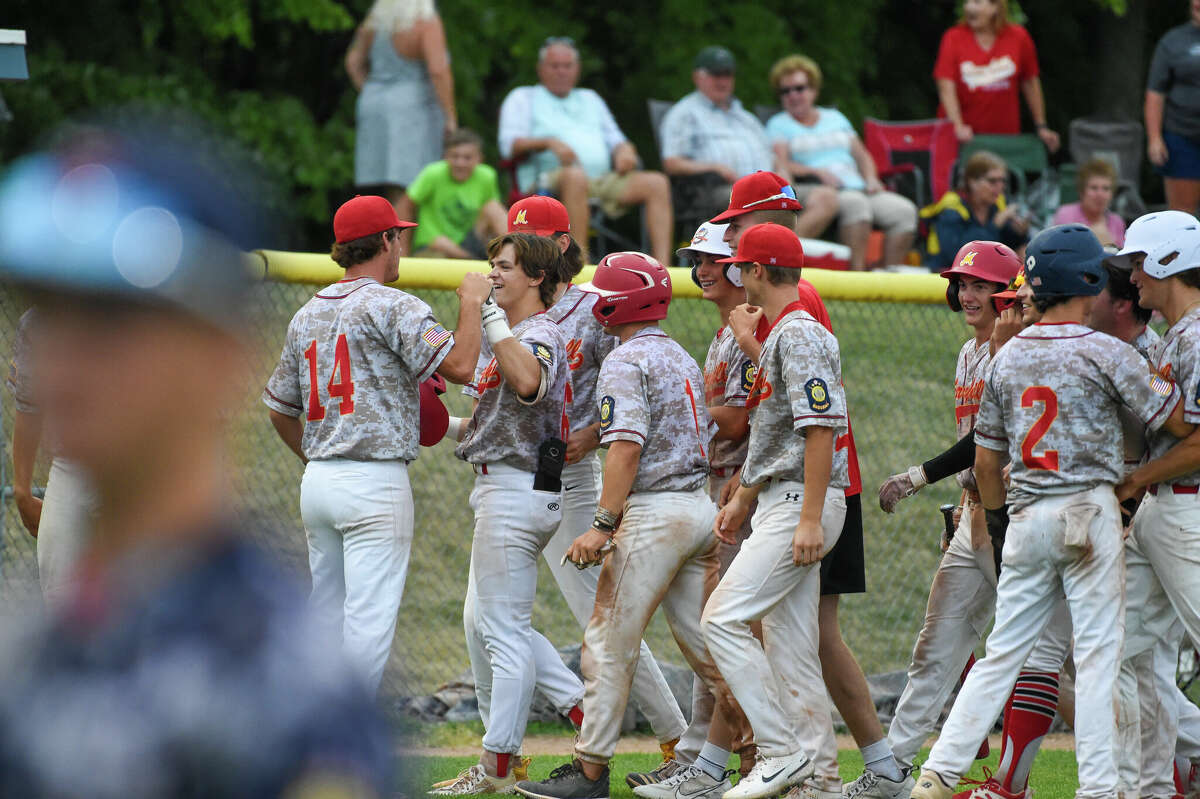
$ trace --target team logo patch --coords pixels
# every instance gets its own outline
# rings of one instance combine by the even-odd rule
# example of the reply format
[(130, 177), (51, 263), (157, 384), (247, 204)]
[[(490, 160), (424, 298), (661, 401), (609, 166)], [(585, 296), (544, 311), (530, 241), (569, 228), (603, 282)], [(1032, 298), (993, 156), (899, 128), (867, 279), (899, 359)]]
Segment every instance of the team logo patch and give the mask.
[(544, 368), (548, 369), (552, 368), (553, 362), (553, 356), (551, 350), (545, 345), (539, 343), (533, 345), (531, 349), (535, 357)]
[(964, 255), (960, 262), (960, 265), (965, 266), (971, 266), (977, 254), (977, 251), (971, 251)]
[(831, 406), (828, 394), (828, 388), (826, 383), (820, 378), (813, 378), (805, 383), (804, 388), (811, 409), (816, 412), (823, 413), (827, 411)]
[(527, 219), (527, 212), (525, 209), (521, 209), (517, 214), (514, 220), (514, 226), (525, 226), (528, 224)]
[[(1163, 396), (1168, 396), (1172, 393), (1173, 387), (1173, 383), (1169, 380), (1157, 374), (1150, 375), (1150, 386), (1151, 390)], [(1200, 404), (1200, 392), (1196, 398), (1197, 404)], [(1200, 385), (1197, 390), (1200, 391)]]
[(600, 405), (600, 427), (601, 431), (605, 431), (609, 429), (613, 422), (613, 417), (615, 402), (612, 396), (605, 395), (601, 400)]
[(740, 388), (744, 392), (749, 392), (753, 386), (757, 371), (752, 361), (747, 358), (741, 366), (740, 372), (741, 376)]
[(436, 324), (422, 333), (421, 337), (430, 347), (439, 348), (447, 342), (451, 337), (451, 333), (440, 324)]

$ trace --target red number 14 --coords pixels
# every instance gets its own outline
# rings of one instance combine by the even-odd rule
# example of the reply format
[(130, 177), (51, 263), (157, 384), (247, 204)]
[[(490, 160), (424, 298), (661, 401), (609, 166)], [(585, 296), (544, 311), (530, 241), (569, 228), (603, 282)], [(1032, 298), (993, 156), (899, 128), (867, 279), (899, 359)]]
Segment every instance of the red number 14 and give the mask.
[[(330, 398), (340, 398), (339, 413), (344, 416), (354, 413), (354, 402), (353, 397), (355, 389), (352, 377), (348, 345), (345, 333), (341, 334), (336, 341), (334, 367), (327, 386), (327, 392)], [(325, 409), (320, 402), (317, 371), (317, 342), (314, 340), (304, 353), (309, 365), (310, 389), (307, 421), (319, 421), (325, 417)]]

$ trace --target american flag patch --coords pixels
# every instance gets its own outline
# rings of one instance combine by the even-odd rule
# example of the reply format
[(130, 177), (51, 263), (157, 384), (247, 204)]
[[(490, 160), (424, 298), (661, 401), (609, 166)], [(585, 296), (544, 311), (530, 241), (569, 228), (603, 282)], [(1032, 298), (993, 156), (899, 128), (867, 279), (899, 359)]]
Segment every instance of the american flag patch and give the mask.
[(1150, 383), (1151, 390), (1163, 396), (1168, 396), (1172, 393), (1173, 387), (1173, 383), (1169, 380), (1156, 374), (1151, 376)]
[(422, 333), (421, 338), (432, 347), (439, 348), (447, 342), (451, 337), (451, 333), (440, 324), (436, 324)]

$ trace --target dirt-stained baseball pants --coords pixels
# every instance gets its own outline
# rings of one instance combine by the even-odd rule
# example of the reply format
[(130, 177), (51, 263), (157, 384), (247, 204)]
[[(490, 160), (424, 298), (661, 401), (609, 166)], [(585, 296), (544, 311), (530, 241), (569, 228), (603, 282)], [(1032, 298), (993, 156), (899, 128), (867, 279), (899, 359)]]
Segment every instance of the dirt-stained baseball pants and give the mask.
[(541, 677), (542, 682), (560, 687), (547, 692), (557, 704), (554, 694), (579, 693), (582, 685), (544, 638), (535, 635), (531, 621), (537, 578), (537, 559), (561, 519), (561, 494), (533, 490), (534, 474), (499, 464), (488, 464), (486, 475), (476, 466), (476, 482), (469, 498), (475, 521), (467, 595), (464, 604), (464, 625), (470, 658), (485, 726), (483, 746), (488, 752), (516, 754), (520, 751), (535, 685)]
[(312, 584), (311, 603), (319, 624), (333, 636), (340, 636), (349, 660), (359, 666), (371, 690), (377, 690), (389, 656), (408, 567), (414, 524), (413, 500), (406, 464), (402, 461), (361, 461), (331, 459), (308, 462), (302, 479), (300, 501), (302, 519), (307, 536)]
[(583, 704), (584, 722), (575, 746), (578, 758), (593, 763), (607, 763), (614, 753), (635, 670), (635, 656), (645, 629), (659, 604), (686, 661), (720, 699), (730, 694), (705, 646), (700, 624), (706, 574), (716, 556), (716, 539), (711, 530), (717, 510), (703, 489), (692, 491), (639, 492), (628, 497), (611, 552), (601, 568), (594, 611), (585, 632), (581, 663), (586, 689)]
[[(1124, 571), (1123, 546), (1116, 498), (1111, 485), (1101, 485), (1091, 490), (1063, 496), (1044, 497), (1011, 515), (1003, 555), (1004, 567), (1000, 576), (995, 625), (987, 640), (987, 655), (973, 667), (924, 766), (955, 782), (970, 769), (979, 745), (1002, 710), (1019, 673), (1055, 611), (1059, 595), (1065, 593), (1075, 632), (1076, 692), (1076, 740), (1080, 799), (1116, 796), (1118, 784), (1115, 753), (1117, 677), (1124, 629)], [(1082, 546), (1068, 546), (1072, 526), (1081, 531)]]
[[(759, 495), (751, 532), (708, 602), (702, 625), (708, 647), (752, 727), (759, 753), (765, 757), (783, 757), (803, 750), (818, 765), (818, 775), (827, 776), (830, 762), (835, 776), (837, 750), (830, 710), (818, 655), (819, 639), (818, 608), (820, 588), (820, 563), (798, 567), (793, 564), (792, 539), (802, 509), (804, 485), (795, 481), (772, 481)], [(842, 530), (846, 511), (844, 491), (831, 487), (826, 493), (821, 519), (825, 554), (835, 545)], [(763, 622), (764, 646), (760, 646), (750, 630), (750, 621)], [(782, 712), (785, 695), (791, 695), (803, 713)]]
[[(595, 568), (580, 570), (570, 563), (563, 564), (562, 559), (574, 540), (590, 528), (599, 499), (601, 478), (599, 458), (593, 453), (579, 462), (563, 468), (562, 520), (542, 553), (564, 599), (582, 629), (586, 628), (593, 611), (600, 570)], [(630, 698), (647, 718), (659, 742), (670, 741), (680, 737), (687, 725), (678, 703), (649, 647), (642, 640)], [(539, 679), (539, 689), (546, 693)]]
[(87, 542), (95, 502), (95, 498), (80, 467), (57, 457), (51, 461), (45, 489), (36, 545), (40, 587), (47, 603), (54, 604), (64, 599), (70, 588), (78, 559)]

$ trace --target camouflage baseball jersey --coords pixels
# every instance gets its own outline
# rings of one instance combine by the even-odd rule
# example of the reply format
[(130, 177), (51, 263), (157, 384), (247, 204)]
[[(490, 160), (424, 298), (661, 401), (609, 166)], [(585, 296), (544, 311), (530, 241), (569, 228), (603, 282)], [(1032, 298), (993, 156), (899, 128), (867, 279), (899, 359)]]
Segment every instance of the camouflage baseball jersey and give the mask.
[(386, 287), (370, 277), (336, 282), (316, 294), (292, 318), (280, 360), (263, 393), (263, 403), (280, 413), (305, 419), (301, 449), (309, 460), (340, 458), (363, 460), (416, 459), (419, 445), (419, 383), (430, 376), (453, 347), (453, 335), (439, 324), (426, 303), (400, 290)]
[(474, 373), (474, 377), (472, 381), (462, 387), (462, 393), (467, 396), (475, 400), (479, 399), (480, 395), (476, 388), (476, 384), (483, 370), (486, 369), (493, 359), (493, 354), (490, 343), (487, 338), (486, 333), (481, 331), (481, 340), (480, 355)]
[(618, 339), (607, 333), (591, 313), (597, 296), (582, 291), (572, 284), (559, 300), (545, 314), (560, 326), (566, 341), (567, 362), (570, 372), (570, 391), (567, 410), (572, 432), (586, 427), (599, 421), (595, 392), (601, 363), (618, 343)]
[[(956, 365), (954, 394), (955, 400), (956, 433), (958, 440), (968, 434), (975, 425), (981, 397), (984, 389), (984, 377), (991, 358), (989, 340), (979, 344), (972, 338), (965, 342), (960, 351)], [(973, 468), (968, 468), (955, 475), (960, 486), (974, 490), (975, 482)]]
[[(759, 367), (747, 403), (751, 416), (748, 452), (741, 478), (743, 485), (754, 485), (770, 478), (804, 482), (805, 427), (816, 426), (833, 428), (835, 438), (847, 431), (846, 407), (840, 364), (840, 352), (837, 339), (810, 314), (794, 304), (786, 307), (763, 344)], [(844, 489), (849, 486), (847, 450), (834, 450), (829, 486)]]
[(539, 447), (549, 438), (566, 438), (569, 422), (565, 412), (565, 401), (569, 385), (564, 336), (559, 327), (543, 312), (524, 319), (512, 328), (513, 335), (534, 354), (546, 376), (548, 387), (542, 399), (532, 405), (524, 404), (504, 380), (495, 357), (479, 374), (472, 386), (479, 396), (479, 402), (470, 420), (464, 438), (455, 451), (458, 457), (473, 464), (502, 463), (527, 472), (536, 472)]
[(6, 383), (14, 399), (15, 408), (22, 413), (33, 414), (39, 412), (35, 401), (32, 382), (32, 338), (37, 316), (36, 309), (30, 308), (19, 317)]
[(616, 347), (602, 363), (598, 382), (601, 446), (607, 446), (616, 441), (631, 441), (643, 446), (633, 491), (678, 491), (693, 490), (704, 485), (708, 474), (708, 450), (716, 428), (704, 404), (703, 392), (704, 378), (698, 364), (681, 346), (656, 326), (649, 326)]
[(993, 359), (987, 375), (976, 430), (976, 445), (1009, 454), (1012, 465), (1008, 501), (1017, 510), (1042, 496), (1070, 494), (1121, 481), (1124, 471), (1124, 445), (1118, 409), (1125, 405), (1152, 431), (1163, 425), (1180, 399), (1179, 388), (1170, 380), (1153, 373), (1135, 349), (1116, 338), (1074, 323), (1034, 325), (1010, 340)]
[[(727, 325), (718, 330), (708, 350), (704, 367), (705, 403), (708, 407), (725, 406), (745, 407), (756, 372), (753, 362), (744, 354)], [(713, 439), (710, 455), (710, 465), (715, 469), (736, 468), (745, 462), (748, 444), (748, 437), (738, 441)]]
[[(1182, 393), (1184, 404), (1184, 421), (1193, 424), (1200, 424), (1200, 308), (1194, 308), (1186, 313), (1166, 331), (1165, 335), (1151, 346), (1150, 355), (1151, 366), (1158, 374), (1175, 382)], [(1161, 456), (1180, 440), (1164, 430), (1147, 432), (1149, 456), (1152, 460)], [(1200, 485), (1200, 469), (1169, 481), (1173, 484), (1193, 486)]]
[(1129, 343), (1146, 359), (1150, 360), (1152, 347), (1162, 339), (1156, 331), (1147, 325), (1143, 328), (1142, 332)]

